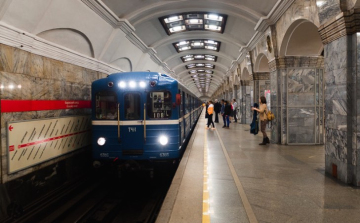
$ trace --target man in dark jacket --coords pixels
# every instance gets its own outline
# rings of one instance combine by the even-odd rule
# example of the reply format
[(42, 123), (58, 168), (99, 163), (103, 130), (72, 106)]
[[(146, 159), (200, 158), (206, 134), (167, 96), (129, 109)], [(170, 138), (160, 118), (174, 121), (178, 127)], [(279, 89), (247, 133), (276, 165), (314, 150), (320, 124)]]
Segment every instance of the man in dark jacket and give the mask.
[(222, 105), (219, 103), (217, 99), (215, 99), (214, 109), (215, 113), (215, 123), (219, 123), (218, 116), (218, 115), (221, 111), (221, 109)]
[(226, 124), (225, 128), (229, 128), (230, 119), (231, 111), (232, 111), (231, 108), (231, 104), (227, 101), (225, 101), (224, 116), (225, 116)]
[(226, 121), (224, 113), (225, 107), (225, 100), (223, 99), (222, 98), (221, 103), (222, 107), (221, 108), (220, 114), (222, 115), (223, 121), (224, 124), (222, 128), (225, 128), (226, 126)]

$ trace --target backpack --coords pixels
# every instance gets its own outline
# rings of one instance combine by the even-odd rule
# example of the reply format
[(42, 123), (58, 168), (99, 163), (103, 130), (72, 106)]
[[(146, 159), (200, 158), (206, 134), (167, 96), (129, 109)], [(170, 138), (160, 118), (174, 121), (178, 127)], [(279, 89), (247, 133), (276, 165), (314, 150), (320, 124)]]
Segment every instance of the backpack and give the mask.
[(267, 119), (268, 121), (272, 121), (274, 118), (275, 120), (275, 118), (274, 114), (270, 111), (268, 111), (267, 114)]

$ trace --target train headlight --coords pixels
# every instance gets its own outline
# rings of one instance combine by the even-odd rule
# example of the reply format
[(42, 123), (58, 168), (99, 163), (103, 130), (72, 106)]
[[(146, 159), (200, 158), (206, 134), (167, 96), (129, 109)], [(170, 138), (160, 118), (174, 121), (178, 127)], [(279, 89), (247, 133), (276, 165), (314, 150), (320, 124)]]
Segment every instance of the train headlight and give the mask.
[(103, 146), (105, 144), (106, 140), (104, 137), (99, 137), (101, 138), (98, 138), (97, 142), (99, 146)]
[(146, 87), (146, 83), (143, 81), (142, 80), (139, 84), (141, 88), (145, 88)]
[(165, 145), (168, 144), (168, 137), (164, 136), (160, 136), (159, 139), (159, 141), (161, 145)]
[(136, 82), (132, 81), (130, 81), (129, 84), (130, 88), (135, 88), (136, 86)]
[(125, 88), (126, 87), (126, 83), (124, 81), (120, 81), (122, 82), (119, 82), (118, 86), (121, 88)]

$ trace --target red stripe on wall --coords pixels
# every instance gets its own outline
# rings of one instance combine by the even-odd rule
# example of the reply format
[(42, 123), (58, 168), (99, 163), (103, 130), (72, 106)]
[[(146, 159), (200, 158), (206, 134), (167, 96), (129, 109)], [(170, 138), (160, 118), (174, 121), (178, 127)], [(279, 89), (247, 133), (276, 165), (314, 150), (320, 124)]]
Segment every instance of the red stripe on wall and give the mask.
[[(54, 137), (50, 138), (37, 141), (23, 144), (19, 145), (18, 144), (18, 149), (19, 149), (30, 146), (40, 144), (42, 143), (51, 141), (64, 138), (71, 136), (72, 136), (84, 133), (89, 132), (89, 130), (84, 130), (86, 131), (83, 131), (75, 133), (68, 134), (56, 137)], [(10, 147), (10, 150), (11, 151), (14, 151), (12, 150), (11, 149)]]
[(17, 112), (34, 111), (49, 110), (70, 109), (91, 108), (91, 101), (79, 100), (3, 100), (5, 99), (1, 100), (1, 111), (2, 113), (11, 112)]

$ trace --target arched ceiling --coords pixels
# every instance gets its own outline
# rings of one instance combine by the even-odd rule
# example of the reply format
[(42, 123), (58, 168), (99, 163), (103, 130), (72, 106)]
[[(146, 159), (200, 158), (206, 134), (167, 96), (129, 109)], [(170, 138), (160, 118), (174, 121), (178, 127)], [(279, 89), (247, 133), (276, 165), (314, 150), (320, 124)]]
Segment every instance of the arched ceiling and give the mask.
[(316, 56), (320, 55), (323, 49), (323, 44), (317, 28), (313, 23), (306, 20), (301, 19), (294, 22), (285, 33), (284, 39), (281, 45), (280, 52), (280, 56)]
[[(261, 18), (268, 15), (278, 0), (175, 0), (149, 0), (145, 1), (141, 0), (103, 0), (102, 2), (115, 14), (121, 19), (126, 19), (135, 29), (135, 34), (148, 46), (154, 48), (159, 58), (168, 65), (171, 70), (175, 72), (175, 76), (185, 84), (192, 90), (201, 92), (202, 96), (211, 96), (214, 92), (223, 82), (225, 76), (235, 60), (239, 57), (241, 48), (246, 46), (255, 34), (255, 27)], [(222, 33), (203, 30), (195, 31), (176, 32), (168, 35), (160, 21), (160, 18), (183, 14), (193, 12), (223, 15), (227, 16), (225, 27)], [(210, 63), (215, 65), (211, 80), (207, 80), (211, 85), (198, 90), (196, 82), (185, 66), (193, 63)], [(221, 42), (219, 51), (214, 51), (206, 49), (187, 50), (178, 53), (173, 44), (187, 40), (211, 40)], [(217, 56), (217, 61), (196, 60), (183, 62), (181, 57), (191, 54), (208, 54)]]

